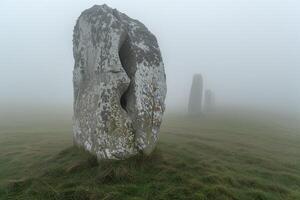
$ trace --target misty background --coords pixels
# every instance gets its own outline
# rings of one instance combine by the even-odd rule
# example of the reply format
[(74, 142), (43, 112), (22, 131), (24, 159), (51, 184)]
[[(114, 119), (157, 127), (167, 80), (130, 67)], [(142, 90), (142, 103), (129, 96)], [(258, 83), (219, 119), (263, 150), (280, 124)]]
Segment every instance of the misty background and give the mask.
[(201, 73), (204, 78), (204, 88), (214, 90), (217, 106), (231, 106), (294, 112), (299, 112), (300, 86), (300, 0), (294, 0), (162, 0), (129, 0), (125, 1), (115, 0), (99, 1), (75, 0), (0, 0), (0, 23), (1, 27), (0, 36), (0, 111), (6, 109), (25, 110), (29, 108), (42, 107), (72, 109), (73, 98), (72, 72), (74, 63), (72, 48), (72, 40), (73, 28), (77, 19), (82, 11), (96, 4), (106, 4), (144, 23), (157, 37), (164, 60), (168, 86), (167, 101), (167, 110), (186, 110), (192, 79), (194, 73)]

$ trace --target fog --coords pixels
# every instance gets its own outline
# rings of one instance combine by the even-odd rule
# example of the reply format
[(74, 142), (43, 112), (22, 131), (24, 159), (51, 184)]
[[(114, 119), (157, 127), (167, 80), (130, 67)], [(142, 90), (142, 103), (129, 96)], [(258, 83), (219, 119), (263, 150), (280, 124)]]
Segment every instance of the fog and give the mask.
[(299, 111), (300, 87), (300, 0), (182, 0), (148, 0), (107, 1), (67, 0), (0, 0), (0, 46), (0, 108), (11, 108), (20, 109), (37, 106), (59, 107), (72, 108), (73, 98), (72, 73), (74, 62), (72, 52), (72, 33), (76, 20), (82, 11), (96, 4), (106, 4), (144, 23), (157, 37), (164, 60), (168, 86), (167, 101), (167, 110), (186, 110), (193, 74), (200, 73), (204, 76), (204, 88), (208, 88), (215, 92), (217, 106), (230, 106), (287, 111)]

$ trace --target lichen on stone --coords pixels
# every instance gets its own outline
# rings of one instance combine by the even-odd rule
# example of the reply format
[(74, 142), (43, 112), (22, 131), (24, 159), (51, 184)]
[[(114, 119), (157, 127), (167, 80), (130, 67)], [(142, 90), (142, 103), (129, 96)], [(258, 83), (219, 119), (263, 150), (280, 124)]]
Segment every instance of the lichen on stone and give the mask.
[(126, 15), (105, 5), (100, 6), (96, 5), (84, 11), (77, 20), (73, 35), (73, 52), (75, 63), (73, 73), (74, 97), (74, 111), (73, 122), (74, 144), (83, 148), (96, 155), (98, 159), (124, 159), (139, 153), (150, 154), (154, 149), (158, 139), (158, 135), (163, 113), (165, 109), (166, 79), (162, 58), (156, 38), (141, 22), (130, 18)]

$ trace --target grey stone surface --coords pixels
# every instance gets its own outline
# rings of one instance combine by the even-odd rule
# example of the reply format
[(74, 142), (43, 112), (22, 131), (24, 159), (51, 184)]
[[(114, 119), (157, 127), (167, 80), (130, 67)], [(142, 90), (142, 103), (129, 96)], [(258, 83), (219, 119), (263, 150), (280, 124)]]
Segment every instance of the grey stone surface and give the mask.
[(201, 113), (202, 102), (203, 90), (203, 79), (201, 75), (202, 74), (196, 74), (193, 76), (193, 80), (191, 88), (189, 101), (188, 108), (188, 113), (191, 115), (197, 115)]
[(130, 18), (126, 15), (105, 5), (100, 6), (96, 5), (84, 11), (77, 20), (73, 36), (73, 52), (75, 63), (73, 74), (74, 96), (74, 111), (73, 122), (74, 144), (83, 148), (95, 155), (100, 159), (124, 159), (140, 152), (150, 154), (156, 145), (165, 105), (166, 87), (166, 78), (161, 53), (156, 38), (141, 22)]

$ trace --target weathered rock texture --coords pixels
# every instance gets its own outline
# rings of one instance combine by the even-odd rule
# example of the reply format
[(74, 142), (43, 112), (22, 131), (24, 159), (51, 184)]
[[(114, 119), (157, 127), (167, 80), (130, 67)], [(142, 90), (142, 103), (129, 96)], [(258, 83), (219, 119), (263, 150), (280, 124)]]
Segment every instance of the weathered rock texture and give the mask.
[(164, 102), (166, 93), (166, 79), (161, 54), (155, 36), (140, 22), (131, 18), (120, 12), (105, 5), (99, 6), (95, 5), (81, 14), (74, 29), (73, 42), (73, 51), (75, 62), (73, 74), (74, 94), (74, 115), (73, 119), (74, 141), (75, 145), (82, 147), (95, 155), (100, 159), (123, 159), (141, 152), (149, 155), (153, 150), (158, 139), (158, 135), (163, 113), (165, 108)]
[(202, 100), (203, 88), (203, 79), (201, 75), (202, 74), (195, 74), (193, 78), (193, 80), (191, 88), (189, 101), (188, 108), (188, 113), (191, 115), (196, 115), (201, 113)]
[(205, 89), (204, 104), (204, 109), (206, 112), (210, 112), (214, 110), (215, 104), (215, 96), (213, 92), (211, 90), (207, 89), (206, 91)]

